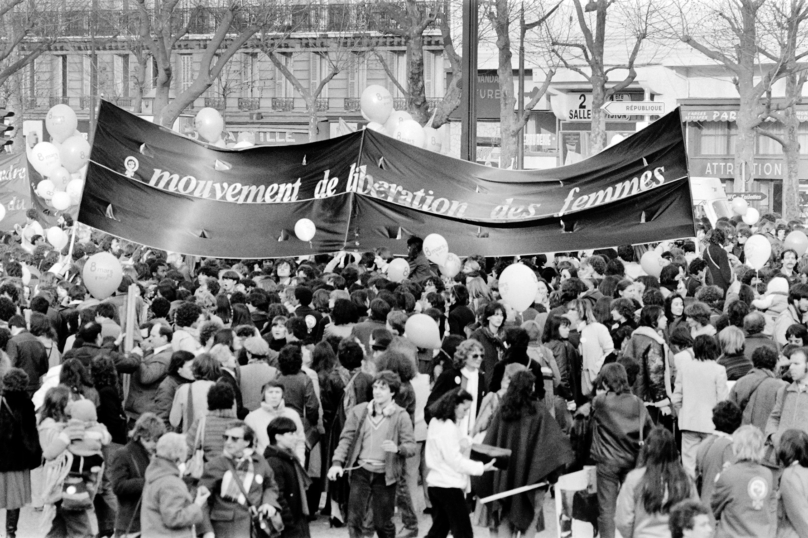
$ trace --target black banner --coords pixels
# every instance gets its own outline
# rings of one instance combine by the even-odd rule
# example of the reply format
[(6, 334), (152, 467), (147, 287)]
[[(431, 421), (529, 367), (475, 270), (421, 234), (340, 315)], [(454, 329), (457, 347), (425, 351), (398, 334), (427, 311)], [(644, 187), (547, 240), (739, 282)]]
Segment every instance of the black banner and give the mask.
[[(419, 149), (368, 130), (335, 139), (300, 145), (228, 150), (193, 141), (102, 102), (78, 220), (109, 233), (165, 250), (208, 256), (252, 258), (284, 256), (334, 251), (344, 248), (364, 250), (383, 245), (403, 253), (408, 235), (443, 234), (454, 253), (496, 255), (579, 249), (691, 236), (694, 232), (685, 149), (678, 109), (635, 135), (589, 159), (570, 166), (540, 171), (510, 171), (482, 166)], [(293, 235), (294, 222), (303, 217), (313, 220), (318, 231), (311, 243), (303, 243)]]

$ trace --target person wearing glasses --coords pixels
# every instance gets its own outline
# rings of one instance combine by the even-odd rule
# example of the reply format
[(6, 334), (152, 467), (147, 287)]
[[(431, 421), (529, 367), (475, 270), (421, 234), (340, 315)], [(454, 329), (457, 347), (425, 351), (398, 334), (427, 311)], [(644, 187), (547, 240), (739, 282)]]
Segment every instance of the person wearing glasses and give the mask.
[(274, 518), (280, 512), (279, 490), (272, 469), (263, 456), (255, 450), (255, 432), (241, 420), (230, 421), (223, 435), (224, 449), (221, 455), (207, 462), (199, 484), (200, 488), (207, 488), (211, 493), (209, 501), (204, 507), (204, 521), (197, 529), (198, 534), (205, 534), (212, 531), (217, 538), (233, 538), (251, 536), (251, 513), (259, 513), (267, 520)]
[(485, 352), (483, 346), (478, 340), (470, 339), (462, 342), (457, 348), (454, 354), (452, 367), (443, 371), (436, 381), (427, 402), (425, 412), (425, 418), (428, 424), (432, 417), (431, 408), (444, 394), (456, 388), (462, 388), (472, 396), (472, 403), (469, 410), (457, 425), (464, 434), (471, 435), (484, 397), (487, 392), (487, 384), (484, 376), (480, 369), (483, 362)]

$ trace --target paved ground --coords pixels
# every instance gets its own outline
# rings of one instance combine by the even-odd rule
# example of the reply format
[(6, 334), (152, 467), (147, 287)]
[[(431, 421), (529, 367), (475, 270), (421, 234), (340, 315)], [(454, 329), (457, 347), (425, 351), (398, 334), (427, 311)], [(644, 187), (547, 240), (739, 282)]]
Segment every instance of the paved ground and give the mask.
[[(43, 512), (38, 512), (29, 507), (25, 507), (22, 511), (20, 523), (17, 534), (18, 538), (39, 538), (45, 535), (47, 529), (42, 529)], [(348, 538), (348, 532), (346, 528), (333, 529), (329, 527), (328, 521), (325, 517), (321, 517), (311, 525), (311, 533), (313, 538)], [(539, 537), (555, 538), (556, 534), (555, 513), (554, 500), (548, 495), (545, 501), (545, 518), (548, 529), (537, 535)], [(431, 516), (420, 514), (419, 519), (419, 537), (425, 536), (431, 525)], [(488, 531), (481, 527), (474, 527), (475, 536), (482, 538), (488, 538)], [(2, 511), (0, 530), (0, 536), (5, 537), (5, 511)], [(397, 528), (402, 527), (397, 516), (396, 521)], [(424, 502), (420, 498), (418, 504)]]

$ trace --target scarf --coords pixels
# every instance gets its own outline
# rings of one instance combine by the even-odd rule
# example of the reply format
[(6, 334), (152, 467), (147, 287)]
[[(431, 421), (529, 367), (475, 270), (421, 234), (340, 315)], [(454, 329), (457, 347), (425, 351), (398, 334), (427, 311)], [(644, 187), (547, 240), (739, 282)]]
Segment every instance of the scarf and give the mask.
[(236, 478), (231, 470), (227, 470), (222, 478), (220, 494), (223, 499), (236, 502), (241, 505), (247, 505), (248, 500), (241, 492), (241, 490), (235, 480), (241, 480), (244, 490), (249, 493), (252, 482), (255, 477), (254, 463), (252, 459), (253, 451), (250, 449), (245, 449), (243, 456), (237, 459), (233, 456), (226, 453), (223, 454), (231, 460), (236, 470)]

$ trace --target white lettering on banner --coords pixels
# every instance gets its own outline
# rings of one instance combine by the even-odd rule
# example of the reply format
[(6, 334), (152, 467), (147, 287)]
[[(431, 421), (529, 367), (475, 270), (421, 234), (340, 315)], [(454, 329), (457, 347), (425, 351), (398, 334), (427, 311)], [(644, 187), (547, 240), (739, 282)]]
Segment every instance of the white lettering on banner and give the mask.
[[(301, 181), (299, 177), (295, 183), (283, 183), (266, 186), (244, 185), (240, 183), (234, 183), (211, 181), (198, 181), (194, 176), (185, 176), (180, 179), (179, 174), (175, 174), (155, 168), (153, 175), (148, 184), (159, 189), (184, 194), (190, 194), (193, 190), (193, 196), (206, 199), (224, 200), (238, 204), (249, 203), (281, 203), (297, 201)], [(214, 191), (213, 197), (210, 189)]]
[(0, 182), (11, 181), (18, 179), (25, 180), (27, 176), (27, 168), (23, 166), (24, 167), (14, 167), (12, 166), (6, 169), (0, 169)]
[(643, 192), (662, 185), (666, 181), (663, 174), (665, 167), (658, 167), (652, 170), (647, 170), (639, 176), (633, 178), (590, 194), (576, 196), (581, 189), (577, 187), (570, 190), (557, 217), (563, 216), (569, 209), (576, 211), (606, 204)]

